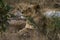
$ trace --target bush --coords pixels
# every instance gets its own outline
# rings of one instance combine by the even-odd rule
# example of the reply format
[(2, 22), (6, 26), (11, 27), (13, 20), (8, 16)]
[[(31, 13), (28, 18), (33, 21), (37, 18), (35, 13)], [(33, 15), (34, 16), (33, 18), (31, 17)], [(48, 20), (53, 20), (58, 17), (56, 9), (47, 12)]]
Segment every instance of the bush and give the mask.
[(2, 0), (0, 0), (0, 32), (3, 31), (5, 31), (8, 26), (7, 27), (8, 23), (7, 21), (10, 15), (9, 13), (8, 13), (11, 8), (8, 4), (4, 3), (4, 1)]

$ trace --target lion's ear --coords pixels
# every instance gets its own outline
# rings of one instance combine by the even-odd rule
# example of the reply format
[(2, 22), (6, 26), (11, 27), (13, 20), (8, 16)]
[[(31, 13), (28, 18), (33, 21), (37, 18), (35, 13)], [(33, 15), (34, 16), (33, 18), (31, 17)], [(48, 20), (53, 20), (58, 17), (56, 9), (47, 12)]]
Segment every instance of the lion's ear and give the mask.
[(60, 8), (60, 4), (56, 4), (55, 3), (54, 8)]
[(40, 9), (40, 5), (35, 5), (34, 8), (36, 9)]

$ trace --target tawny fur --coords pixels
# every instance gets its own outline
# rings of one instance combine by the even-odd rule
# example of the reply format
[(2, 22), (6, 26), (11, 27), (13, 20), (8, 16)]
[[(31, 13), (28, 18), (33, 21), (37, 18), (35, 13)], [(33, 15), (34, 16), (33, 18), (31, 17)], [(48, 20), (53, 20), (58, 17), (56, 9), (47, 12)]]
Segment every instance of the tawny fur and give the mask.
[[(27, 5), (27, 7), (25, 7), (25, 10), (23, 6), (22, 9), (21, 8), (18, 9), (22, 12), (23, 15), (27, 17), (29, 17), (29, 16), (34, 19), (33, 19), (35, 23), (37, 28), (37, 25), (40, 26), (41, 31), (44, 28), (42, 27), (45, 24), (43, 23), (43, 18), (45, 17), (41, 14), (39, 5), (30, 5), (30, 4), (29, 5), (26, 4)], [(30, 22), (28, 19), (26, 19), (26, 25), (25, 28), (19, 31), (19, 33), (22, 33), (23, 34), (24, 31), (27, 32), (25, 31), (27, 29), (29, 30), (29, 29), (34, 29), (34, 26), (29, 23)], [(22, 5), (19, 5), (20, 8)], [(22, 10), (22, 11), (21, 10)]]

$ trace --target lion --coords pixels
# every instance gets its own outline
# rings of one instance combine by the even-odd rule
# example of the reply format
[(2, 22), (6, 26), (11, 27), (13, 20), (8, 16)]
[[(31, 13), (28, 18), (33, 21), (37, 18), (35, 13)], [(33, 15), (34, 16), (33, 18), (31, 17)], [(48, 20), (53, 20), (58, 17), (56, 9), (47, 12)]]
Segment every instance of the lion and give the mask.
[[(22, 12), (23, 16), (25, 16), (26, 20), (26, 24), (25, 28), (24, 28), (18, 32), (20, 35), (24, 34), (25, 33), (30, 31), (28, 30), (32, 30), (36, 29), (41, 33), (45, 35), (48, 34), (47, 29), (48, 28), (50, 27), (46, 27), (48, 26), (46, 25), (50, 23), (51, 25), (51, 18), (50, 20), (47, 16), (46, 18), (46, 15), (43, 15), (48, 11), (56, 11), (60, 10), (58, 7), (54, 7), (50, 8), (52, 7), (49, 8), (49, 6), (44, 8), (42, 7), (38, 4), (28, 4), (22, 3), (21, 5), (20, 3), (17, 9), (21, 12)], [(54, 6), (55, 6), (55, 5), (54, 4)], [(53, 31), (53, 28), (52, 29)], [(51, 34), (51, 36), (52, 36), (52, 35)]]
[[(17, 8), (20, 12), (22, 12), (22, 15), (26, 18), (26, 25), (25, 28), (23, 28), (24, 29), (19, 31), (19, 33), (22, 33), (23, 34), (24, 31), (25, 31), (29, 29), (29, 30), (32, 30), (32, 29), (38, 29), (42, 32), (45, 29), (45, 26), (46, 26), (45, 21), (46, 21), (45, 19), (47, 18), (42, 13), (41, 11), (40, 5), (37, 4), (19, 4), (18, 8)], [(24, 5), (25, 5), (25, 6)], [(24, 6), (24, 7), (23, 7)], [(22, 31), (23, 31), (23, 32)]]

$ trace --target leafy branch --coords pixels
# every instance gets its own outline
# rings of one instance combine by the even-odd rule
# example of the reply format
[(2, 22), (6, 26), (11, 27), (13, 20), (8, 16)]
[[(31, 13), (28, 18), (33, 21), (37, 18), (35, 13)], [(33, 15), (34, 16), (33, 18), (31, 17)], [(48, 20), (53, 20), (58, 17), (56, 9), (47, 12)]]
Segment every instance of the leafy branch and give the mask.
[(8, 26), (8, 22), (7, 21), (8, 19), (11, 15), (8, 13), (11, 8), (8, 4), (4, 3), (4, 1), (2, 0), (0, 0), (0, 33), (2, 31), (6, 31), (6, 29)]

